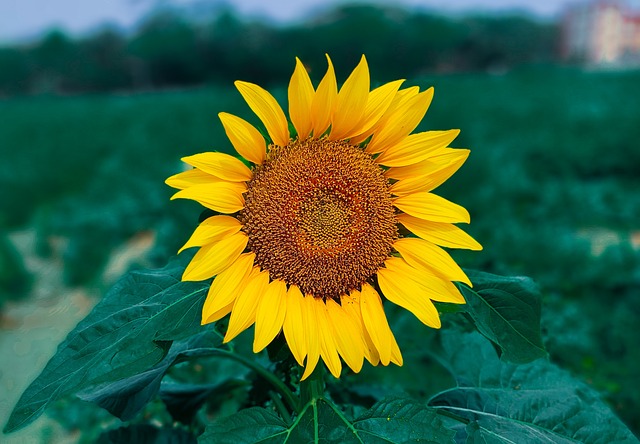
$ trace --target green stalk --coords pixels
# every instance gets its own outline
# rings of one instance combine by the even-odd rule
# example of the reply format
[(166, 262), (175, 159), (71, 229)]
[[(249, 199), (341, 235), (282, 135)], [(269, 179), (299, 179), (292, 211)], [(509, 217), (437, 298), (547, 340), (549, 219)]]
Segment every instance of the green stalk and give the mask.
[(308, 378), (300, 383), (300, 396), (301, 406), (305, 406), (310, 402), (324, 397), (325, 388), (324, 375), (325, 371), (322, 363), (319, 363)]
[(290, 424), (292, 421), (291, 416), (288, 411), (281, 398), (275, 391), (269, 390), (269, 395), (276, 409), (287, 424)]
[(250, 360), (239, 354), (220, 349), (215, 348), (213, 349), (206, 349), (208, 355), (228, 358), (237, 362), (249, 368), (264, 379), (271, 384), (287, 403), (292, 410), (298, 412), (301, 407), (295, 396), (284, 383), (273, 374), (265, 368), (251, 360)]

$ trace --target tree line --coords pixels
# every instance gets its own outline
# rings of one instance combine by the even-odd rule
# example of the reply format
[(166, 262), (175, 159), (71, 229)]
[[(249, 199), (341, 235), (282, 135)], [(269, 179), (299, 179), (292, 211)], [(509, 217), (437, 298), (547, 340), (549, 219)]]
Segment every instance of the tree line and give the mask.
[(453, 17), (389, 7), (353, 5), (337, 7), (302, 23), (281, 26), (260, 21), (242, 19), (230, 10), (221, 11), (207, 21), (195, 21), (175, 11), (161, 11), (149, 17), (130, 36), (110, 28), (76, 40), (60, 31), (52, 31), (33, 44), (0, 48), (0, 97), (18, 94), (63, 93), (164, 88), (242, 79), (268, 85), (283, 82), (292, 72), (294, 56), (298, 56), (307, 64), (314, 78), (319, 78), (327, 67), (323, 53), (331, 54), (339, 77), (353, 68), (361, 54), (365, 53), (378, 81), (417, 76), (428, 73), (477, 70), (506, 69), (522, 64), (543, 63), (555, 60), (558, 24), (541, 22), (522, 16), (475, 16)]

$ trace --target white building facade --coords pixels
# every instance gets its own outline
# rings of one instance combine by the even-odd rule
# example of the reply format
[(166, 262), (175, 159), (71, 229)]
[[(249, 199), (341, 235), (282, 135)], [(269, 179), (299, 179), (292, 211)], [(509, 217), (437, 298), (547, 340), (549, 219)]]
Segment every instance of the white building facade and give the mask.
[(599, 0), (578, 4), (567, 10), (562, 23), (562, 52), (565, 59), (584, 63), (591, 66), (609, 66), (613, 67), (636, 66), (640, 64), (640, 15), (631, 12), (623, 2), (614, 0)]

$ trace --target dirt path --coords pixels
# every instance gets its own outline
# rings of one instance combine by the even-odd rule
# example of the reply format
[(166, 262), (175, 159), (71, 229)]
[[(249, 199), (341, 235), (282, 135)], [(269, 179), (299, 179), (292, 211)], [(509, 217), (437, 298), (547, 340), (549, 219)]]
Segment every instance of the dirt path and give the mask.
[[(96, 293), (91, 294), (91, 290), (67, 288), (63, 283), (61, 261), (57, 258), (43, 260), (35, 255), (35, 234), (31, 231), (15, 232), (10, 236), (11, 240), (23, 256), (27, 269), (32, 273), (34, 280), (32, 294), (27, 298), (19, 302), (9, 303), (4, 307), (0, 320), (0, 390), (0, 423), (4, 426), (13, 407), (21, 394), (39, 373), (56, 350), (57, 344), (63, 340), (67, 334), (90, 310), (98, 299)], [(67, 435), (60, 425), (45, 415), (25, 429), (9, 435), (0, 435), (0, 441), (7, 444), (40, 443), (60, 443), (75, 442), (74, 437)]]
[[(0, 423), (3, 428), (11, 411), (22, 393), (41, 371), (54, 353), (58, 345), (81, 319), (85, 317), (99, 299), (99, 290), (95, 288), (70, 288), (63, 283), (62, 262), (55, 244), (52, 258), (42, 259), (35, 254), (35, 234), (32, 230), (11, 233), (10, 238), (25, 260), (25, 265), (34, 278), (32, 293), (25, 299), (19, 302), (7, 303), (0, 315)], [(7, 444), (77, 443), (77, 435), (68, 435), (60, 425), (45, 414), (27, 428), (8, 435), (0, 435), (0, 442)], [(110, 284), (126, 271), (129, 264), (140, 259), (153, 244), (154, 239), (152, 233), (143, 233), (115, 250), (103, 276), (102, 282)]]

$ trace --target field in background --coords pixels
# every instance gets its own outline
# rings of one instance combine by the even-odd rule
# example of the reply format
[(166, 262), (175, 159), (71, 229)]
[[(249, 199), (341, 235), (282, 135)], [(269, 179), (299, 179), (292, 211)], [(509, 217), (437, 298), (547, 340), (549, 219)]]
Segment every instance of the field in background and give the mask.
[[(544, 324), (547, 345), (554, 361), (583, 377), (601, 391), (636, 434), (640, 431), (640, 418), (633, 413), (640, 408), (640, 390), (634, 377), (640, 372), (639, 324), (640, 311), (640, 137), (638, 89), (640, 72), (592, 73), (541, 66), (499, 74), (462, 74), (424, 78), (416, 84), (436, 87), (435, 99), (420, 130), (459, 128), (463, 131), (453, 146), (472, 149), (470, 160), (439, 192), (470, 210), (473, 220), (468, 229), (484, 246), (484, 252), (454, 254), (463, 265), (501, 274), (526, 274), (539, 282), (545, 295)], [(196, 224), (200, 209), (194, 203), (168, 200), (172, 192), (162, 181), (182, 168), (178, 158), (206, 150), (232, 151), (216, 115), (220, 111), (235, 113), (257, 123), (231, 84), (225, 87), (127, 95), (17, 98), (0, 102), (0, 303), (37, 292), (37, 284), (12, 233), (27, 228), (34, 231), (34, 253), (42, 260), (61, 261), (64, 284), (71, 287), (103, 287), (113, 276), (103, 272), (114, 250), (141, 239), (155, 238), (155, 245), (133, 261), (146, 266), (160, 266), (180, 247)], [(286, 88), (274, 91), (281, 103), (285, 103)]]

